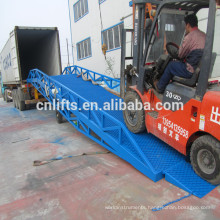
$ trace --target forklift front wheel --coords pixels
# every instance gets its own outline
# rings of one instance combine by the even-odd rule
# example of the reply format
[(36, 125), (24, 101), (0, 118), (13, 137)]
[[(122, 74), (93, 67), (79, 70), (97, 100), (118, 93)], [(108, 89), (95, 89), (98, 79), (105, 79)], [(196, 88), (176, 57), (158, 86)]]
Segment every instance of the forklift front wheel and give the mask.
[(195, 141), (192, 146), (190, 155), (192, 167), (197, 174), (204, 179), (214, 185), (220, 184), (220, 142), (216, 139), (213, 137), (209, 135), (205, 135), (201, 137), (200, 137), (196, 140)]
[(63, 122), (63, 118), (62, 114), (58, 111), (56, 109), (56, 119), (58, 124), (61, 124)]
[[(132, 91), (128, 91), (125, 96), (125, 97), (124, 101), (126, 105), (126, 109), (123, 111), (123, 115), (125, 123), (127, 127), (131, 132), (136, 133), (140, 133), (144, 131), (146, 127), (145, 124), (145, 114), (144, 109), (142, 104), (142, 109), (140, 105), (139, 107), (136, 103), (142, 103), (142, 101), (138, 94), (136, 92)], [(136, 108), (137, 106), (138, 108)]]

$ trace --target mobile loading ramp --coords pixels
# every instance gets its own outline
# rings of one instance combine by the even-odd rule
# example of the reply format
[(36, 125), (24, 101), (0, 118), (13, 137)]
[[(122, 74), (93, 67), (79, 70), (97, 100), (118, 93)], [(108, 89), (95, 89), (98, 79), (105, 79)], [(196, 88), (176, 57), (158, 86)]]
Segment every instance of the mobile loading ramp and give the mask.
[[(77, 66), (73, 66), (65, 69), (62, 75), (56, 76), (49, 76), (37, 69), (31, 70), (27, 81), (33, 85), (47, 100), (53, 104), (55, 100), (67, 100), (71, 103), (76, 103), (77, 109), (70, 110), (67, 104), (64, 104), (64, 110), (60, 112), (75, 128), (110, 151), (131, 164), (138, 170), (155, 182), (165, 177), (166, 180), (184, 190), (200, 198), (212, 191), (215, 187), (195, 174), (190, 164), (186, 162), (185, 157), (169, 146), (154, 136), (146, 133), (138, 134), (134, 134), (129, 131), (124, 123), (122, 111), (116, 110), (103, 110), (104, 103), (113, 101), (118, 102), (119, 98), (106, 90), (101, 86), (93, 84), (105, 83), (112, 89), (118, 86), (119, 81), (107, 77)], [(84, 111), (83, 106), (85, 102), (89, 103), (96, 102), (99, 108), (98, 110), (90, 109)], [(92, 83), (84, 79), (92, 79)]]

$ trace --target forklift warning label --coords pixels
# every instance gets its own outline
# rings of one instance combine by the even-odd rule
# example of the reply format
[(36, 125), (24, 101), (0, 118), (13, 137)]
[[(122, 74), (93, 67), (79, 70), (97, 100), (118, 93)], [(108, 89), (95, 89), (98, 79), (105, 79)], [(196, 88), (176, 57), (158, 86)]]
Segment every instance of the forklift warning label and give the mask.
[(205, 129), (205, 115), (200, 115), (200, 124), (199, 129), (204, 131)]

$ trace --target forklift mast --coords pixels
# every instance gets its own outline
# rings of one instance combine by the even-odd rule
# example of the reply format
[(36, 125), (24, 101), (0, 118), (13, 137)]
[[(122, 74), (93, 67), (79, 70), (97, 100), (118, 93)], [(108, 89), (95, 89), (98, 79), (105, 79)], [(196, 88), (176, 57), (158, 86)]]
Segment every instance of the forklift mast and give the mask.
[[(170, 1), (166, 0), (162, 1), (150, 0), (133, 0), (134, 20), (134, 29), (124, 29), (122, 32), (122, 42), (121, 65), (121, 83), (120, 96), (124, 99), (126, 91), (128, 91), (130, 86), (137, 86), (138, 91), (143, 95), (144, 93), (144, 81), (145, 75), (148, 70), (145, 64), (150, 49), (152, 45), (151, 39), (154, 34), (160, 12), (165, 5), (168, 8), (174, 8), (175, 4), (184, 2), (191, 3), (196, 3), (198, 6), (192, 9), (196, 14), (201, 8), (206, 6), (209, 1), (209, 15), (208, 24), (206, 45), (204, 51), (206, 51), (202, 59), (201, 71), (199, 77), (198, 81), (198, 85), (196, 89), (196, 93), (195, 98), (201, 101), (205, 95), (208, 85), (209, 70), (211, 65), (211, 61), (213, 45), (214, 31), (215, 16), (216, 10), (216, 1), (214, 0), (207, 1), (203, 0), (202, 1), (194, 0), (187, 0), (183, 1), (179, 0), (172, 0)], [(144, 38), (146, 31), (146, 13), (153, 8), (153, 9), (157, 8), (156, 14), (148, 36), (149, 36), (147, 40)], [(126, 32), (133, 32), (133, 57), (126, 57)], [(133, 59), (133, 64), (129, 66), (125, 70), (125, 60)], [(151, 9), (150, 5), (153, 6)], [(191, 8), (187, 9), (191, 10)]]
[[(125, 29), (122, 31), (122, 35), (121, 40), (122, 38), (121, 59), (121, 81), (120, 98), (124, 98), (126, 90), (127, 89), (128, 91), (128, 85), (125, 85), (127, 80), (127, 83), (128, 81), (130, 86), (138, 85), (139, 90), (143, 95), (144, 89), (143, 91), (144, 71), (143, 73), (144, 69), (143, 67), (145, 63), (145, 60), (143, 59), (144, 38), (146, 15), (147, 13), (153, 21), (153, 17), (151, 13), (151, 10), (155, 10), (157, 7), (161, 2), (160, 0), (134, 0), (133, 3), (133, 12), (134, 29)], [(126, 33), (128, 32), (132, 32), (133, 34), (133, 57), (126, 57)], [(133, 65), (132, 69), (125, 70), (125, 60), (129, 60), (130, 59), (134, 60), (133, 61)]]

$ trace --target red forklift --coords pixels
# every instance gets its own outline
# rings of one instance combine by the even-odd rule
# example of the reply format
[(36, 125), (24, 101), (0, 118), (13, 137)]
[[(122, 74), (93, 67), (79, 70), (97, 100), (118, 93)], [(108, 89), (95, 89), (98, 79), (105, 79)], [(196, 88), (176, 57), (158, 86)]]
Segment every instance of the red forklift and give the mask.
[[(220, 77), (220, 62), (219, 57), (220, 45), (218, 41), (219, 28), (220, 23), (218, 19), (219, 9), (215, 0), (166, 0), (162, 1), (148, 0), (134, 0), (134, 29), (123, 29), (122, 34), (121, 77), (121, 87), (120, 95), (128, 106), (137, 103), (142, 103), (142, 107), (132, 109), (126, 108), (123, 112), (124, 120), (128, 129), (134, 133), (148, 132), (153, 134), (190, 159), (191, 164), (195, 172), (204, 179), (213, 184), (220, 184), (220, 89), (218, 77)], [(206, 42), (202, 59), (199, 66), (196, 70), (191, 79), (187, 79), (178, 77), (174, 77), (165, 90), (163, 94), (160, 94), (154, 89), (153, 82), (161, 77), (170, 61), (177, 60), (178, 47), (182, 42), (185, 35), (185, 29), (184, 16), (191, 14), (198, 14), (202, 10), (208, 12), (207, 21)], [(146, 9), (148, 3), (156, 6), (156, 12), (153, 18), (148, 14), (146, 17)], [(132, 36), (132, 54), (128, 54), (127, 38), (129, 34)], [(218, 79), (213, 81), (212, 78)]]

